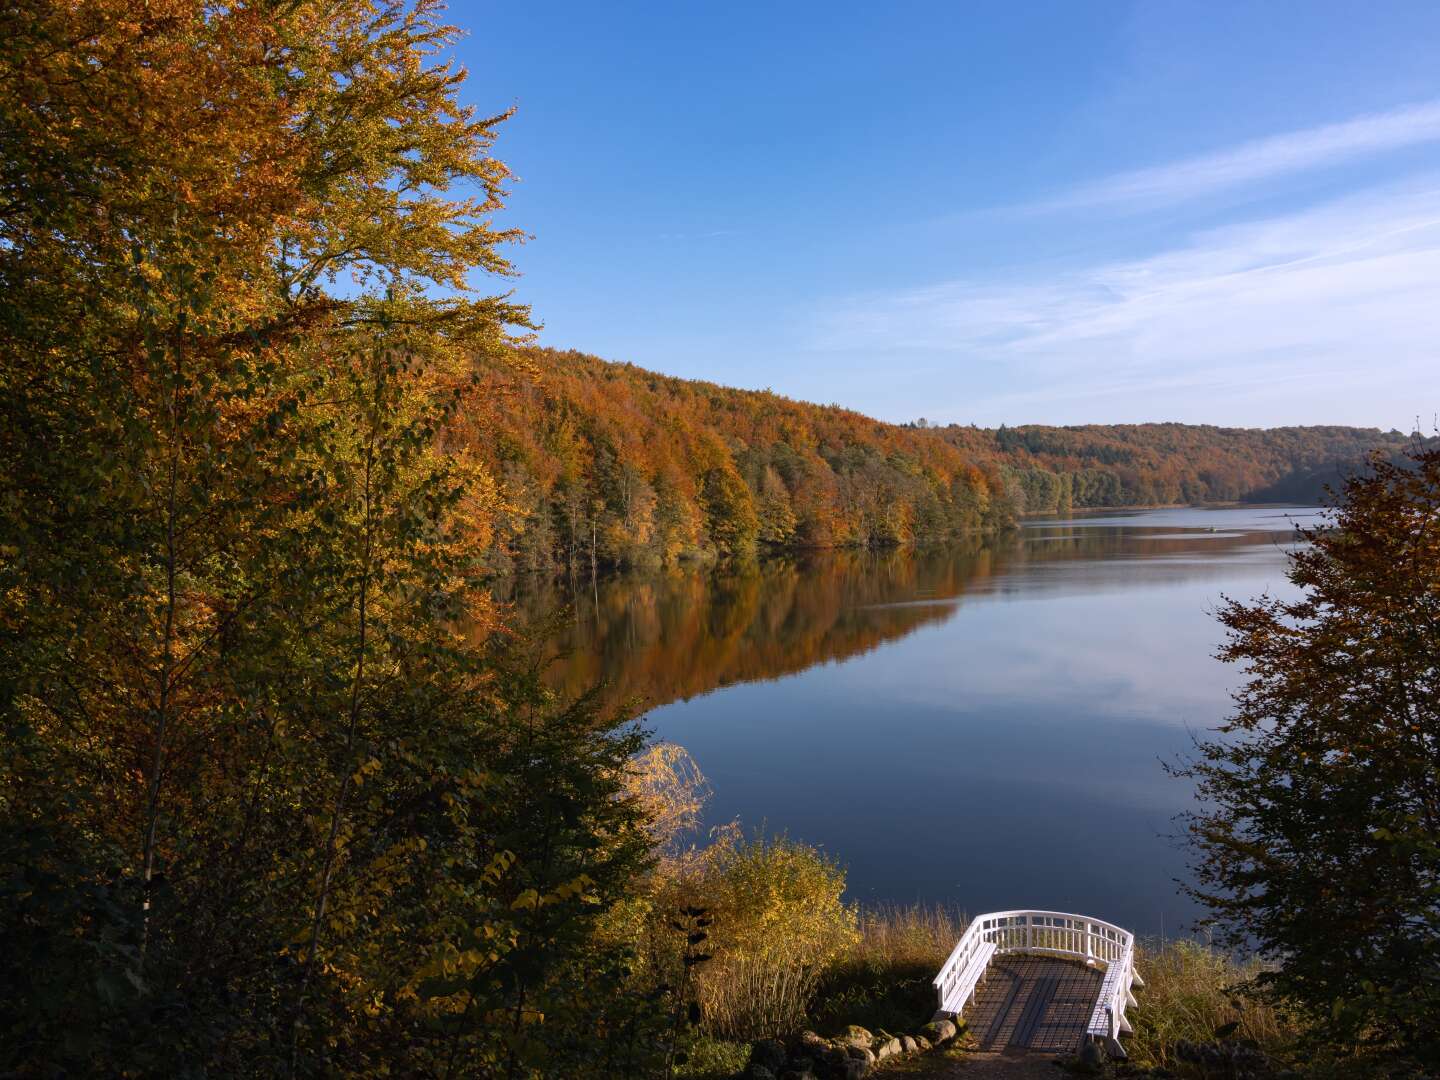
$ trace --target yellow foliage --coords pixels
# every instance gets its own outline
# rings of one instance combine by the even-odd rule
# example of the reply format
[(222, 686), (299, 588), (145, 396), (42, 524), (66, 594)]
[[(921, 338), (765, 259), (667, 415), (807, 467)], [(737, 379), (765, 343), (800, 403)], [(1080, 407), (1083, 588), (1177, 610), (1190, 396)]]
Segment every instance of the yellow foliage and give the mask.
[(676, 893), (709, 910), (713, 921), (707, 946), (713, 958), (699, 969), (698, 996), (712, 1032), (745, 1038), (800, 1026), (821, 975), (851, 949), (858, 938), (856, 909), (842, 899), (845, 882), (844, 868), (816, 848), (785, 838), (744, 840), (737, 829), (729, 829), (686, 868), (689, 872), (675, 883)]
[(701, 811), (711, 792), (708, 782), (695, 761), (685, 748), (673, 743), (657, 742), (633, 759), (631, 771), (626, 781), (627, 790), (645, 812), (653, 839), (658, 848), (673, 849), (685, 834), (693, 832), (699, 824)]
[(694, 759), (680, 746), (660, 742), (635, 759), (627, 787), (647, 810), (659, 858), (646, 896), (614, 908), (606, 924), (610, 936), (647, 940), (653, 963), (679, 977), (684, 938), (674, 930), (677, 914), (687, 909), (702, 908), (709, 914), (708, 937), (699, 947), (710, 958), (695, 967), (696, 993), (711, 1031), (736, 1036), (769, 1033), (800, 1022), (819, 977), (858, 942), (857, 910), (843, 900), (844, 868), (814, 847), (783, 837), (746, 839), (737, 823), (713, 830), (706, 845), (682, 843), (697, 828), (710, 788)]

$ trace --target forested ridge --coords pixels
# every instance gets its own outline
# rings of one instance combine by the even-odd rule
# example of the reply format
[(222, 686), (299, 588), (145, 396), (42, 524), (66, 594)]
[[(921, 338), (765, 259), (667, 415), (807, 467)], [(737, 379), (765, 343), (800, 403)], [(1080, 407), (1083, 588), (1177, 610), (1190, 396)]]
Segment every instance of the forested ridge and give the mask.
[(954, 425), (938, 430), (946, 441), (979, 459), (1002, 461), (1008, 504), (1019, 513), (1070, 509), (1214, 502), (1318, 502), (1327, 485), (1336, 486), (1350, 473), (1365, 466), (1374, 452), (1390, 458), (1417, 444), (1417, 437), (1392, 430), (1325, 425), (1258, 429), (1148, 422), (1140, 425), (1022, 426), (990, 430)]
[(772, 549), (886, 545), (948, 538), (1007, 526), (1020, 514), (1085, 508), (1227, 501), (1304, 501), (1318, 498), (1325, 484), (1362, 465), (1375, 450), (1391, 457), (1415, 440), (1399, 432), (1331, 426), (1249, 429), (1171, 424), (983, 429), (961, 425), (886, 424), (845, 408), (797, 402), (766, 391), (750, 391), (676, 378), (577, 352), (530, 348), (521, 351), (521, 363), (478, 360), (485, 415), (461, 420), (456, 438), (484, 459), (501, 495), (492, 523), (491, 563), (500, 571), (663, 564)]
[(855, 412), (670, 377), (572, 352), (529, 349), (522, 354), (531, 367), (485, 363), (479, 399), (494, 403), (495, 414), (473, 436), (499, 484), (506, 507), (496, 518), (496, 545), (520, 569), (557, 565), (670, 563), (683, 558), (754, 553), (757, 547), (864, 546), (952, 536), (1003, 525), (1009, 520), (1000, 473), (931, 435), (877, 422)]

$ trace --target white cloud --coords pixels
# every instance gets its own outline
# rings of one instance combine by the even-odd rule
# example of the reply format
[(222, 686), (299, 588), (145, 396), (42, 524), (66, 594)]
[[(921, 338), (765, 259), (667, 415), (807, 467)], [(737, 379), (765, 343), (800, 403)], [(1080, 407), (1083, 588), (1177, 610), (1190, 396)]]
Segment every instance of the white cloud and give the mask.
[[(1345, 409), (1366, 399), (1385, 411), (1416, 393), (1415, 407), (1428, 414), (1440, 400), (1440, 253), (1440, 177), (1408, 188), (1378, 190), (1292, 214), (1198, 233), (1180, 246), (1143, 258), (1105, 262), (1044, 277), (997, 284), (955, 280), (898, 294), (850, 298), (819, 314), (810, 342), (818, 349), (881, 352), (920, 350), (963, 359), (988, 368), (1014, 390), (992, 394), (988, 404), (1015, 414), (1036, 403), (1084, 397), (1095, 420), (1094, 397), (1126, 398), (1126, 415), (1184, 419), (1188, 406), (1208, 396), (1208, 416), (1225, 418), (1225, 393), (1239, 393), (1254, 400), (1333, 406), (1309, 413), (1312, 423), (1355, 415)], [(1410, 415), (1384, 421), (1403, 425)]]
[(1120, 204), (1147, 206), (1178, 202), (1198, 196), (1301, 171), (1338, 165), (1369, 155), (1440, 140), (1440, 101), (1432, 101), (1341, 122), (1250, 141), (1231, 149), (1155, 167), (1120, 173), (1077, 188), (1059, 198), (1033, 205), (1030, 210), (1051, 211)]

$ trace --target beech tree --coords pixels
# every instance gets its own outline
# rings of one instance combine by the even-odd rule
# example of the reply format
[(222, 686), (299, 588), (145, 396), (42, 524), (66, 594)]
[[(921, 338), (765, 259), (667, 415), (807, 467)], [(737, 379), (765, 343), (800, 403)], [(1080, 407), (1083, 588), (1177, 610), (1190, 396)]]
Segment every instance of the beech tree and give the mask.
[(1440, 449), (1417, 449), (1407, 463), (1380, 462), (1345, 483), (1329, 524), (1306, 532), (1307, 544), (1291, 556), (1289, 577), (1301, 591), (1299, 599), (1227, 603), (1220, 616), (1230, 634), (1221, 658), (1246, 666), (1249, 679), (1236, 696), (1236, 712), (1184, 773), (1196, 779), (1203, 808), (1189, 821), (1197, 883), (1191, 891), (1209, 910), (1211, 921), (1235, 947), (1257, 948), (1278, 966), (1260, 978), (1262, 988), (1302, 1012), (1333, 1047), (1407, 1056), (1432, 1069), (1440, 1062)]
[(531, 1075), (548, 1068), (583, 1076), (596, 993), (609, 1003), (621, 957), (587, 952), (587, 928), (645, 861), (644, 825), (619, 788), (637, 737), (589, 703), (560, 704), (522, 661), (470, 644), (494, 618), (476, 575), (496, 500), (494, 477), (449, 436), (458, 413), (483, 426), (487, 406), (469, 374), (476, 353), (504, 360), (529, 323), (525, 308), (473, 286), (510, 270), (502, 249), (519, 234), (493, 226), (508, 173), (490, 151), (503, 116), (480, 116), (457, 99), (464, 73), (443, 58), (455, 37), (433, 1), (265, 0), (221, 6), (187, 0), (30, 1), (0, 11), (0, 552), (0, 1071), (10, 1075)]

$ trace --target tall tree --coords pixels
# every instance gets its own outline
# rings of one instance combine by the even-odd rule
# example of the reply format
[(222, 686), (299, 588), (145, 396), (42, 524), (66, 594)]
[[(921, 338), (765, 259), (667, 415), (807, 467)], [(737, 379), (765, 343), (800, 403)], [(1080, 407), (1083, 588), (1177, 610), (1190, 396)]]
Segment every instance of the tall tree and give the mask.
[[(467, 644), (466, 626), (490, 617), (476, 579), (496, 487), (474, 456), (450, 437), (458, 409), (481, 425), (486, 408), (469, 375), (475, 352), (504, 356), (526, 309), (471, 289), (471, 274), (508, 274), (501, 248), (519, 234), (493, 226), (507, 172), (489, 153), (500, 121), (458, 103), (462, 73), (442, 58), (455, 37), (432, 2), (269, 0), (218, 6), (189, 0), (9, 4), (0, 25), (0, 491), (0, 1071), (110, 1075), (327, 1075), (523, 1073), (538, 1059), (495, 1014), (526, 1016), (561, 967), (576, 967), (575, 932), (643, 859), (635, 813), (615, 793), (633, 738), (590, 708), (562, 708)], [(459, 998), (426, 981), (437, 958), (477, 955), (485, 961)], [(543, 807), (514, 776), (521, 767), (565, 782)]]
[(1260, 979), (1266, 989), (1310, 1016), (1337, 1048), (1349, 1044), (1408, 1056), (1433, 1069), (1440, 1061), (1440, 650), (1440, 451), (1428, 448), (1401, 466), (1382, 461), (1346, 482), (1331, 525), (1307, 533), (1307, 544), (1291, 556), (1290, 578), (1302, 592), (1300, 599), (1227, 604), (1220, 617), (1231, 633), (1221, 658), (1246, 665), (1249, 680), (1237, 694), (1235, 714), (1185, 772), (1197, 780), (1203, 806), (1190, 823), (1198, 883), (1192, 891), (1234, 945), (1257, 947), (1278, 965)]

